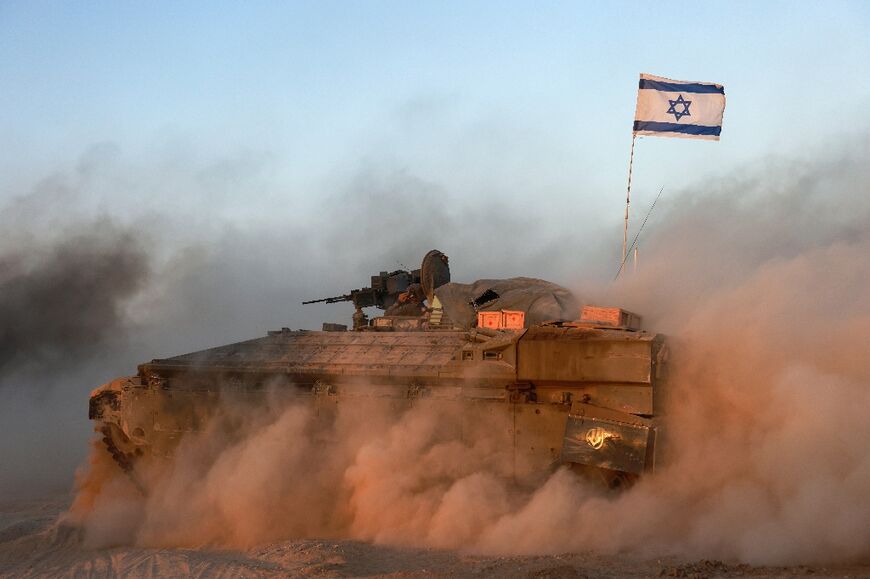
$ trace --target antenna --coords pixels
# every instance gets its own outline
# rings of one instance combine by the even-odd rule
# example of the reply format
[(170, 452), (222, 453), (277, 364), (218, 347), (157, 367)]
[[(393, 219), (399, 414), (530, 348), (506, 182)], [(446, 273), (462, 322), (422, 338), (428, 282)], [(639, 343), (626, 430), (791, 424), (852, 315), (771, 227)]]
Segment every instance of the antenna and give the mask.
[(660, 197), (663, 191), (663, 187), (662, 187), (646, 215), (630, 247), (624, 255), (618, 271), (614, 278), (614, 282), (619, 277), (624, 267), (627, 256), (636, 246), (639, 236), (643, 229), (648, 219)]

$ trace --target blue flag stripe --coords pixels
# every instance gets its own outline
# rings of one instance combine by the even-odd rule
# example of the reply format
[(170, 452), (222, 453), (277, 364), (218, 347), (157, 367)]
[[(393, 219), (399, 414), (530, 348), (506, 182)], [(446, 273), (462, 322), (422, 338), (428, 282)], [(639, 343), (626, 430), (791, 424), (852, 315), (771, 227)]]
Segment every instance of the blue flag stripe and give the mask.
[(719, 136), (721, 132), (721, 126), (709, 126), (647, 121), (634, 121), (634, 131), (674, 132), (679, 133), (695, 135), (706, 135)]
[(639, 84), (639, 89), (649, 89), (670, 92), (703, 93), (717, 93), (724, 94), (724, 87), (710, 84), (690, 83), (673, 83), (644, 79), (640, 79)]

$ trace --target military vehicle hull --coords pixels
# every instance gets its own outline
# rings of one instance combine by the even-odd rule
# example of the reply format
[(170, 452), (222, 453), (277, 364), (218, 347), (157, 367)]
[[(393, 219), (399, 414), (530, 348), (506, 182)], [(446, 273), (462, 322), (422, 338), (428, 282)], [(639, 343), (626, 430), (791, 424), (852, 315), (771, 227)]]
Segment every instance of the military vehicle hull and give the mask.
[(248, 399), (255, 405), (278, 392), (308, 404), (327, 421), (341, 406), (375, 401), (399, 412), (418, 404), (434, 405), (460, 417), (458, 439), (483, 425), (510, 454), (514, 476), (524, 480), (564, 463), (599, 473), (610, 487), (624, 484), (655, 468), (658, 405), (663, 382), (664, 342), (659, 335), (581, 323), (542, 324), (518, 331), (423, 329), (413, 320), (392, 319), (367, 331), (278, 331), (261, 338), (142, 364), (135, 376), (118, 379), (93, 391), (89, 413), (118, 464), (130, 472), (143, 456), (170, 456), (186, 434), (203, 430), (222, 405)]

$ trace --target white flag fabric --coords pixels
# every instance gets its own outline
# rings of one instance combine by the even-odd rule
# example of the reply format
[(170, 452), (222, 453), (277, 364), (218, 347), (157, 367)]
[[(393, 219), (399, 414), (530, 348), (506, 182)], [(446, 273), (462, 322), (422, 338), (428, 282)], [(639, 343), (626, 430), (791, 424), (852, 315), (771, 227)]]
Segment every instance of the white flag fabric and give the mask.
[(721, 131), (725, 102), (724, 86), (712, 83), (679, 81), (641, 73), (640, 78), (633, 132), (636, 135), (643, 135), (714, 140), (719, 140)]

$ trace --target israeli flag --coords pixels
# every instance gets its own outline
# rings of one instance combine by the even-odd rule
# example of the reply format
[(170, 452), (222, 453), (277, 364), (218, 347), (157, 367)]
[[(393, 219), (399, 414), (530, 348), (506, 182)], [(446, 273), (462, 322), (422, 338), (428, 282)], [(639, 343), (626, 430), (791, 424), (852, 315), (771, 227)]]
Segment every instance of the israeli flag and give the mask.
[(714, 140), (719, 140), (725, 104), (724, 86), (712, 83), (678, 81), (641, 73), (640, 77), (633, 131), (634, 135), (643, 135)]

